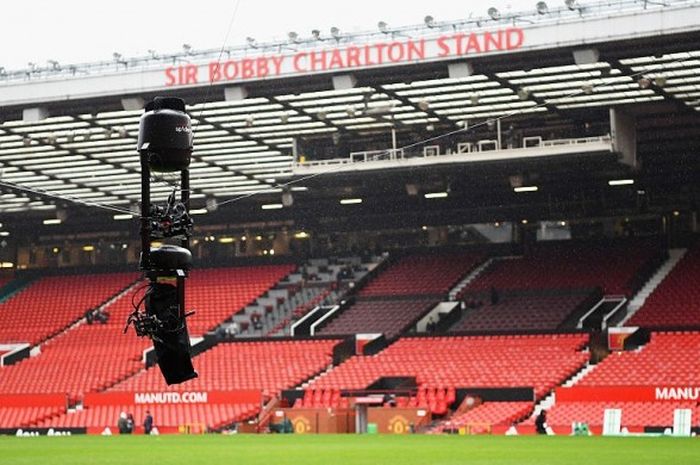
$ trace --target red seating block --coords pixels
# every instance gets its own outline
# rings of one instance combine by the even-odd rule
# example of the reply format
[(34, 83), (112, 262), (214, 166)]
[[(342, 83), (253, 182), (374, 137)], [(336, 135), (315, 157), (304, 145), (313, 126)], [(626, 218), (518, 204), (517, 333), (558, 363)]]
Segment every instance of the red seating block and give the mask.
[(574, 289), (602, 287), (604, 294), (623, 294), (629, 297), (634, 292), (635, 279), (640, 270), (658, 255), (659, 248), (645, 240), (627, 240), (623, 242), (608, 244), (584, 243), (550, 243), (538, 245), (522, 258), (496, 261), (469, 286), (465, 293), (488, 292), (492, 287), (498, 290), (515, 289)]
[(432, 307), (435, 302), (431, 300), (377, 300), (359, 301), (341, 314), (317, 333), (325, 335), (364, 333), (383, 333), (389, 338), (396, 336), (409, 325)]
[(700, 325), (700, 278), (700, 245), (687, 252), (685, 256), (679, 261), (671, 272), (660, 284), (648, 298), (643, 306), (631, 319), (628, 324), (632, 325), (656, 328), (667, 327), (696, 327)]
[(36, 344), (55, 334), (80, 318), (89, 310), (97, 307), (139, 278), (137, 273), (116, 273), (108, 274), (58, 276), (41, 278), (0, 304), (0, 343), (21, 342)]
[(580, 351), (588, 339), (588, 335), (575, 334), (567, 335), (496, 336), (402, 338), (377, 355), (352, 357), (339, 366), (317, 378), (310, 386), (314, 389), (363, 389), (381, 377), (394, 376), (414, 376), (421, 387), (416, 398), (419, 405), (427, 405), (429, 401), (426, 389), (468, 387), (515, 387), (532, 386), (537, 396), (542, 396), (580, 368), (588, 359), (588, 354)]
[(411, 295), (444, 294), (453, 286), (467, 273), (483, 260), (483, 256), (479, 254), (461, 252), (463, 253), (414, 255), (402, 258), (392, 265), (364, 287), (360, 293), (361, 296), (386, 296)]
[[(281, 390), (294, 387), (332, 364), (332, 349), (339, 341), (334, 339), (327, 340), (241, 342), (220, 344), (193, 359), (195, 367), (200, 372), (200, 377), (187, 383), (187, 390), (214, 390), (261, 389), (267, 395), (278, 394)], [(150, 391), (179, 390), (178, 386), (166, 388), (158, 368), (152, 368), (115, 386), (112, 390), (146, 392)]]

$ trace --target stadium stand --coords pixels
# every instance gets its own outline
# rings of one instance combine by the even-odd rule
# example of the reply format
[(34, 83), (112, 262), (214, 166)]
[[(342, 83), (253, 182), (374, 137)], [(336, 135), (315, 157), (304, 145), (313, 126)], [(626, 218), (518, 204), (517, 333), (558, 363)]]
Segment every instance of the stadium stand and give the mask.
[[(200, 377), (187, 383), (187, 390), (262, 389), (265, 395), (277, 395), (282, 389), (294, 387), (328, 367), (332, 362), (333, 347), (340, 341), (333, 339), (316, 340), (243, 342), (220, 344), (196, 357), (193, 362), (200, 373)], [(152, 368), (117, 385), (112, 389), (120, 391), (137, 391), (146, 392), (164, 389), (161, 372), (156, 368)], [(177, 385), (170, 390), (178, 390)]]
[(340, 389), (305, 389), (303, 397), (298, 399), (293, 405), (294, 408), (345, 408), (349, 407), (349, 397), (342, 397)]
[(434, 305), (435, 301), (422, 299), (410, 299), (408, 300), (373, 300), (359, 301), (346, 310), (320, 330), (317, 334), (326, 335), (339, 335), (359, 333), (384, 333), (389, 339), (397, 336)]
[(0, 406), (0, 428), (23, 427), (37, 426), (40, 422), (45, 421), (53, 427), (56, 424), (52, 421), (65, 411), (65, 407), (51, 406), (19, 407), (10, 407)]
[(127, 287), (138, 279), (137, 273), (118, 273), (114, 274), (94, 274), (89, 276), (81, 275), (45, 277), (37, 280), (4, 302), (0, 304), (0, 343), (23, 342), (35, 345), (58, 333), (84, 316), (87, 311), (96, 308)]
[(383, 333), (389, 338), (393, 338), (405, 331), (465, 276), (483, 260), (483, 254), (462, 251), (453, 253), (437, 252), (431, 254), (421, 253), (400, 257), (386, 269), (368, 283), (359, 292), (357, 301), (321, 328), (318, 334), (328, 335), (362, 333)]
[(370, 296), (435, 295), (445, 294), (453, 286), (468, 272), (484, 259), (481, 254), (463, 252), (453, 253), (419, 254), (402, 257), (365, 286), (360, 292), (360, 296), (366, 297)]
[(672, 385), (691, 386), (700, 384), (700, 332), (658, 332), (652, 333), (650, 342), (638, 350), (614, 353), (607, 357), (600, 363), (577, 384), (581, 386), (641, 386)]
[(532, 402), (485, 402), (465, 412), (438, 424), (431, 432), (438, 433), (448, 430), (458, 430), (462, 428), (467, 428), (470, 434), (491, 432), (492, 426), (509, 426), (528, 415), (533, 407)]
[[(547, 422), (550, 426), (568, 428), (575, 422), (586, 423), (591, 427), (600, 428), (603, 424), (605, 409), (622, 409), (621, 425), (631, 431), (636, 432), (642, 432), (645, 426), (669, 427), (673, 425), (674, 409), (690, 409), (693, 413), (693, 418), (697, 418), (700, 411), (695, 402), (626, 402), (603, 401), (599, 402), (570, 402), (557, 404), (547, 412)], [(530, 418), (522, 424), (526, 425), (534, 425), (534, 419)]]
[(310, 384), (310, 388), (363, 389), (381, 377), (396, 376), (408, 376), (415, 377), (420, 388), (496, 387), (514, 387), (533, 386), (536, 395), (540, 397), (574, 373), (588, 360), (588, 354), (581, 351), (589, 336), (582, 334), (563, 335), (495, 336), (402, 338), (377, 355), (352, 357), (334, 369), (320, 376)]
[(3, 289), (6, 286), (14, 280), (15, 279), (11, 276), (0, 276), (0, 298), (2, 297)]
[(464, 300), (468, 309), (462, 319), (452, 327), (451, 331), (551, 330), (573, 328), (573, 322), (569, 320), (577, 311), (591, 308), (602, 294), (622, 294), (630, 297), (641, 285), (663, 258), (661, 250), (653, 240), (634, 239), (624, 242), (559, 242), (536, 245), (521, 258), (497, 259), (469, 285), (458, 293), (458, 298)]
[(240, 310), (270, 288), (282, 278), (294, 270), (295, 265), (269, 265), (263, 266), (199, 269), (193, 272), (187, 284), (186, 305), (188, 309), (193, 309), (197, 312), (188, 320), (189, 331), (191, 335), (200, 335), (215, 328), (217, 324)]
[(17, 364), (2, 368), (0, 372), (0, 393), (63, 393), (76, 398), (88, 392), (104, 389), (137, 372), (143, 367), (142, 356), (143, 350), (151, 346), (150, 340), (137, 338), (132, 334), (124, 335), (122, 332), (127, 316), (132, 310), (130, 293), (126, 293), (104, 309), (110, 315), (105, 325), (96, 321), (92, 324), (83, 323), (51, 339), (41, 346), (41, 354), (22, 361)]
[[(48, 341), (42, 347), (40, 356), (31, 358), (11, 367), (6, 367), (0, 380), (0, 393), (39, 392), (62, 392), (76, 398), (87, 392), (105, 389), (141, 370), (143, 366), (143, 351), (151, 346), (150, 340), (135, 338), (132, 333), (125, 335), (121, 331), (132, 309), (132, 292), (116, 300), (104, 310), (110, 315), (106, 323), (82, 324)], [(194, 329), (191, 334), (213, 327), (227, 316), (264, 291), (289, 270), (289, 266), (210, 269), (193, 273), (193, 285), (188, 293), (188, 303), (194, 308), (207, 308), (193, 317)], [(98, 280), (106, 290), (107, 283), (113, 281), (109, 292), (119, 291), (125, 279), (134, 278), (134, 274), (123, 275), (106, 275)], [(71, 291), (66, 299), (61, 299), (60, 293), (53, 300), (58, 308), (65, 308), (76, 299)], [(104, 293), (92, 298), (101, 302), (110, 297)], [(64, 285), (75, 284), (72, 279), (58, 281)], [(94, 279), (88, 280), (81, 276), (81, 282), (91, 283)], [(84, 310), (73, 317), (83, 317)], [(52, 278), (52, 283), (47, 289), (55, 289)], [(85, 294), (90, 295), (95, 291), (87, 290)]]
[(669, 327), (700, 327), (700, 290), (697, 285), (700, 280), (700, 245), (690, 249), (670, 273), (647, 299), (645, 303), (632, 318), (628, 321), (627, 325), (656, 328)]
[(582, 305), (587, 303), (592, 296), (600, 295), (596, 290), (582, 290), (578, 293), (569, 293), (549, 295), (522, 295), (512, 294), (501, 295), (499, 302), (495, 304), (487, 302), (478, 308), (468, 310), (465, 316), (455, 325), (450, 330), (455, 331), (500, 331), (554, 330), (562, 327), (569, 316)]
[(466, 289), (462, 291), (461, 296), (478, 292), (486, 292), (494, 288), (500, 291), (519, 289), (576, 289), (601, 287), (604, 294), (622, 294), (630, 297), (663, 258), (660, 248), (651, 240), (632, 239), (626, 241), (610, 242), (559, 242), (537, 245), (522, 258), (496, 261), (486, 270)]
[[(700, 351), (700, 332), (661, 332), (652, 334), (650, 343), (636, 350), (610, 354), (575, 385), (580, 387), (633, 386), (647, 387), (662, 386), (694, 386), (700, 383), (700, 361), (697, 356)], [(673, 424), (673, 411), (677, 408), (690, 408), (696, 416), (699, 412), (695, 401), (623, 402), (602, 399), (598, 402), (557, 402), (548, 412), (548, 423), (553, 426), (569, 426), (574, 422), (585, 422), (594, 427), (602, 426), (604, 409), (622, 408), (622, 426), (638, 430), (646, 426), (669, 426)], [(530, 419), (524, 423), (531, 425), (534, 420)]]

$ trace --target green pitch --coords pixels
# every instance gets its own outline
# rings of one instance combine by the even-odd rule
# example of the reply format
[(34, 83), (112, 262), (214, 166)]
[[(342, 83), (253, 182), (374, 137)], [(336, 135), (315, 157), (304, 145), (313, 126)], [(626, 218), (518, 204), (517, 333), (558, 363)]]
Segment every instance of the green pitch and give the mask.
[(162, 464), (166, 465), (181, 464), (299, 465), (334, 464), (462, 465), (466, 464), (511, 465), (589, 464), (594, 465), (646, 464), (661, 465), (668, 464), (679, 465), (700, 463), (700, 439), (658, 438), (546, 437), (428, 436), (286, 435), (234, 435), (230, 436), (208, 435), (207, 436), (111, 437), (85, 436), (20, 438), (0, 436), (0, 462), (4, 465), (59, 465), (104, 464), (125, 465)]

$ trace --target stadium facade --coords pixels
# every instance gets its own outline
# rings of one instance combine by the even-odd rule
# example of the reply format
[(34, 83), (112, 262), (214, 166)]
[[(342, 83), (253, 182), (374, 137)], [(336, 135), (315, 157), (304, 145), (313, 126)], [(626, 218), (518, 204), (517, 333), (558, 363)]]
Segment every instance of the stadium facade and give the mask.
[[(346, 432), (379, 428), (381, 432), (430, 432), (503, 433), (513, 424), (521, 432), (535, 431), (533, 413), (551, 408), (550, 424), (557, 433), (572, 432), (572, 423), (584, 423), (595, 432), (653, 432), (670, 428), (688, 435), (699, 414), (695, 402), (669, 393), (697, 393), (698, 308), (693, 283), (698, 271), (697, 229), (700, 84), (700, 2), (687, 0), (663, 3), (632, 1), (539, 5), (530, 13), (488, 11), (489, 16), (395, 28), (381, 22), (376, 32), (349, 34), (335, 28), (308, 36), (292, 33), (284, 43), (260, 43), (251, 37), (243, 46), (131, 58), (116, 54), (107, 62), (0, 70), (1, 259), (6, 281), (0, 292), (0, 374), (0, 431), (66, 431), (100, 433), (115, 428), (114, 409), (153, 410), (163, 432), (221, 431), (235, 424), (242, 431)], [(143, 105), (156, 95), (181, 97), (187, 101), (195, 140), (190, 198), (197, 229), (192, 245), (196, 263), (187, 303), (198, 308), (190, 328), (200, 377), (184, 390), (166, 389), (153, 369), (154, 356), (148, 343), (118, 334), (141, 278), (136, 272), (140, 166), (135, 147)], [(153, 178), (152, 196), (165, 199), (179, 184), (166, 173)], [(79, 354), (94, 356), (88, 368)]]

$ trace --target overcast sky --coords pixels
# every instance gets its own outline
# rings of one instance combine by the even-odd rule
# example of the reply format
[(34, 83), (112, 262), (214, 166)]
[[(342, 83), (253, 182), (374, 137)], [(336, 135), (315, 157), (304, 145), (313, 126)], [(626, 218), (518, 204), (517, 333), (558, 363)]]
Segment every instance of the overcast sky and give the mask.
[[(463, 19), (472, 14), (485, 17), (488, 6), (494, 6), (503, 12), (533, 10), (537, 0), (492, 0), (487, 2), (450, 0), (410, 1), (350, 0), (291, 0), (285, 1), (241, 0), (234, 16), (236, 0), (197, 0), (191, 1), (137, 0), (9, 0), (3, 2), (0, 23), (0, 66), (10, 70), (26, 68), (29, 61), (45, 67), (47, 60), (56, 60), (63, 64), (110, 60), (115, 51), (126, 57), (147, 55), (149, 49), (164, 53), (180, 51), (183, 43), (191, 44), (194, 49), (217, 49), (222, 47), (232, 17), (233, 25), (226, 45), (244, 44), (248, 35), (260, 41), (286, 38), (287, 31), (296, 31), (302, 36), (309, 36), (311, 30), (317, 28), (327, 34), (332, 25), (344, 31), (372, 30), (380, 19), (396, 26), (421, 23), (428, 13), (438, 21)], [(560, 6), (564, 1), (550, 0), (550, 7)]]

